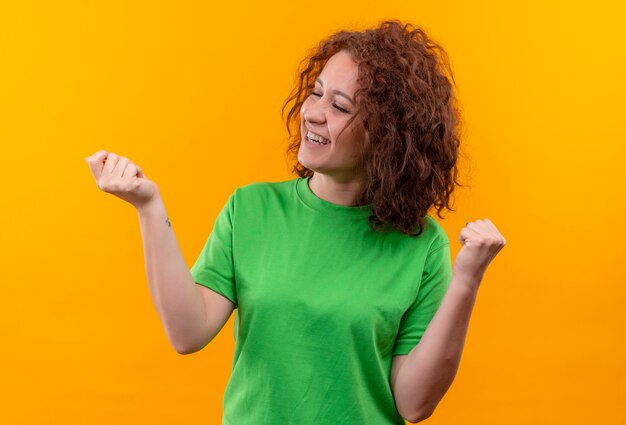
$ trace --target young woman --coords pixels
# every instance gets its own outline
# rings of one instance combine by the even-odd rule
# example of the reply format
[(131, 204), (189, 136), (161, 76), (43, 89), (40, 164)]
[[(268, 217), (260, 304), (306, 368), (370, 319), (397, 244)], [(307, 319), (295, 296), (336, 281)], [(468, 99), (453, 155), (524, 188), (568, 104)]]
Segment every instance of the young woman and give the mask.
[(150, 292), (171, 344), (180, 353), (194, 353), (209, 344), (235, 310), (235, 349), (232, 372), (224, 397), (223, 423), (232, 425), (255, 424), (378, 425), (417, 422), (429, 417), (452, 383), (458, 367), (475, 298), (486, 267), (506, 243), (490, 219), (471, 221), (459, 232), (461, 247), (452, 268), (448, 236), (436, 220), (427, 214), (431, 207), (451, 209), (448, 202), (456, 184), (459, 122), (446, 53), (419, 28), (387, 20), (377, 28), (361, 31), (341, 31), (324, 40), (303, 64), (298, 85), (284, 106), (294, 101), (286, 121), (291, 140), (287, 152), (298, 157), (293, 168), (298, 177), (284, 182), (254, 183), (236, 189), (216, 219), (215, 225), (193, 267), (189, 271), (178, 245), (157, 186), (129, 159), (101, 150), (87, 159), (99, 188), (136, 206), (140, 220)]

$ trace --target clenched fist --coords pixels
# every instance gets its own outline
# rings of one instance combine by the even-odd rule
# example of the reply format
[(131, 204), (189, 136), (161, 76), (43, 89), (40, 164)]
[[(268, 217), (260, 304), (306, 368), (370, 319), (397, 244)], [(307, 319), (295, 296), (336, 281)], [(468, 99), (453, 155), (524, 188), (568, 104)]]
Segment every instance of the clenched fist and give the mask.
[(489, 219), (468, 222), (465, 227), (461, 230), (459, 237), (459, 241), (463, 246), (456, 256), (454, 264), (454, 275), (474, 289), (477, 289), (489, 264), (497, 254), (505, 245), (506, 241), (495, 226)]
[(95, 179), (98, 187), (105, 192), (110, 193), (130, 203), (138, 209), (143, 207), (160, 196), (158, 186), (152, 181), (146, 178), (141, 169), (127, 158), (101, 149), (89, 157), (85, 158)]

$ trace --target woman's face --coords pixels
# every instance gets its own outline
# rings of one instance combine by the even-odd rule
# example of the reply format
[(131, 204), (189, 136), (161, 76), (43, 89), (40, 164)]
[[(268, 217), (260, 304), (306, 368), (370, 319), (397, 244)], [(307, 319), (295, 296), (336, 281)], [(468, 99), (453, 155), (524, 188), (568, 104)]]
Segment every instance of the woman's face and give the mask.
[[(305, 100), (300, 110), (302, 138), (298, 154), (298, 161), (312, 171), (330, 176), (339, 182), (348, 182), (362, 179), (363, 171), (359, 165), (360, 149), (366, 136), (361, 113), (347, 128), (346, 122), (357, 113), (354, 97), (357, 86), (358, 66), (346, 51), (340, 51), (331, 57), (326, 63), (309, 95)], [(318, 144), (308, 138), (310, 131), (326, 139), (323, 144)]]

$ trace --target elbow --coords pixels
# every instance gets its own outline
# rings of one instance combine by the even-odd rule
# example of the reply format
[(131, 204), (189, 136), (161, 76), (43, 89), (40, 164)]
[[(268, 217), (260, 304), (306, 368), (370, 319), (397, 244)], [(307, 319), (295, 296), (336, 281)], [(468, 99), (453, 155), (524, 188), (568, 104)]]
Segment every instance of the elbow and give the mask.
[(178, 346), (174, 346), (174, 348), (177, 353), (182, 355), (191, 354), (199, 350), (188, 348), (190, 347)]
[(166, 330), (167, 337), (170, 344), (178, 354), (184, 355), (185, 354), (190, 354), (194, 352), (193, 348), (188, 342), (178, 339), (174, 338), (172, 334)]
[(185, 343), (174, 341), (170, 341), (171, 345), (178, 354), (185, 355), (194, 353), (199, 351), (208, 344), (195, 344)]
[(195, 353), (201, 350), (204, 347), (192, 346), (174, 346), (175, 351), (179, 354), (184, 355)]
[(178, 354), (185, 355), (194, 353), (199, 351), (203, 349), (209, 343), (203, 343), (197, 344), (187, 344), (186, 345), (180, 344), (172, 344), (175, 350)]
[(170, 331), (169, 329), (166, 329), (167, 338), (170, 344), (174, 349), (177, 353), (182, 355), (191, 354), (201, 350), (211, 341), (207, 340), (195, 338), (190, 338), (185, 335), (180, 335)]
[(417, 423), (425, 420), (432, 416), (434, 412), (434, 408), (432, 409), (423, 409), (412, 415), (405, 417), (405, 419), (411, 423)]
[[(433, 413), (435, 409), (434, 407), (431, 408), (427, 406), (405, 406), (397, 403), (396, 401), (396, 406), (401, 416), (407, 421), (411, 423), (417, 423), (425, 420), (430, 417)], [(395, 396), (396, 400), (399, 399)]]
[(185, 354), (189, 354), (193, 352), (193, 351), (189, 345), (170, 339), (170, 344), (178, 354), (184, 355)]

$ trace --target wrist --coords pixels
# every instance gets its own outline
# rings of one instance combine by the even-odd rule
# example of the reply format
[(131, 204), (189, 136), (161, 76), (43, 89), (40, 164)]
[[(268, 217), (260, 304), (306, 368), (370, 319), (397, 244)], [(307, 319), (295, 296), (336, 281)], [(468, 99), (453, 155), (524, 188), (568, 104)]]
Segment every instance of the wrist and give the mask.
[(154, 198), (147, 202), (136, 207), (137, 212), (139, 216), (148, 216), (161, 213), (164, 209), (164, 205), (162, 200), (160, 196), (155, 196)]
[(476, 294), (482, 280), (481, 278), (473, 277), (462, 275), (453, 275), (451, 285), (463, 290)]

